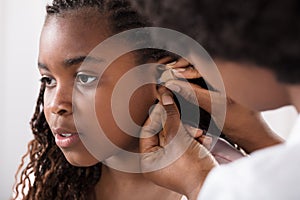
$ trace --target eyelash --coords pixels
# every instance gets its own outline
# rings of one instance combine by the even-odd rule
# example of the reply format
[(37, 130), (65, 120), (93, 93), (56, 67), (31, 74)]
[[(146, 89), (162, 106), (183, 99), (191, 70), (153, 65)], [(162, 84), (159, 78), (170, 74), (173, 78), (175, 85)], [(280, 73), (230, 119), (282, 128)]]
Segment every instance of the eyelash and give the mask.
[[(84, 74), (78, 73), (76, 76), (76, 81), (81, 85), (87, 86), (91, 85), (97, 80), (99, 79), (95, 76)], [(80, 80), (80, 76), (82, 78), (84, 77), (88, 79), (88, 81), (92, 78), (89, 83), (85, 83), (81, 81), (83, 80)]]
[(54, 79), (48, 76), (41, 76), (43, 77), (39, 80), (47, 86), (45, 87), (53, 87), (56, 85), (50, 85), (52, 80), (54, 80)]
[[(75, 78), (76, 82), (78, 82), (80, 85), (85, 86), (89, 86), (93, 84), (96, 80), (97, 80), (99, 79), (95, 76), (83, 74), (78, 73)], [(49, 76), (45, 76), (45, 75), (39, 80), (46, 85), (46, 87), (50, 88), (55, 86), (56, 85), (56, 80), (53, 78)], [(90, 82), (86, 83), (83, 81), (82, 82), (82, 78), (85, 78)], [(51, 84), (52, 81), (55, 81), (55, 83), (53, 83)], [(90, 79), (92, 78), (92, 80), (88, 80)]]

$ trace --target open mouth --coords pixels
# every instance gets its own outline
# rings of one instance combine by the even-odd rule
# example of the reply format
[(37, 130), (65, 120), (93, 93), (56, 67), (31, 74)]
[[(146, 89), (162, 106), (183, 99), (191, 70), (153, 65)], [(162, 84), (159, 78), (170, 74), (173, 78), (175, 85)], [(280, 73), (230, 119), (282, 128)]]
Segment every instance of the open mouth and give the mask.
[(71, 131), (60, 129), (54, 129), (53, 132), (55, 136), (55, 141), (57, 145), (58, 146), (64, 148), (71, 147), (75, 145), (80, 139), (79, 138), (79, 134)]
[(73, 135), (72, 133), (62, 133), (58, 135), (61, 135), (59, 136), (65, 137), (69, 137)]

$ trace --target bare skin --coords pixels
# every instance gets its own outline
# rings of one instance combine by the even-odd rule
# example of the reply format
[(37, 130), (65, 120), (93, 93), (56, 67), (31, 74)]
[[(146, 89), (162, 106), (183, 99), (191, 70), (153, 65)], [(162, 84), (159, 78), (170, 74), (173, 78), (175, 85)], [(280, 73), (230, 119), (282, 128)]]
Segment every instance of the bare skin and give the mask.
[[(289, 100), (289, 96), (284, 85), (276, 82), (273, 73), (267, 70), (263, 70), (254, 66), (244, 66), (244, 64), (234, 63), (232, 62), (218, 61), (219, 65), (227, 65), (227, 67), (223, 67), (219, 66), (219, 68), (231, 68), (231, 71), (241, 71), (236, 74), (230, 74), (226, 75), (221, 71), (225, 86), (230, 86), (232, 93), (228, 94), (227, 95), (227, 103), (225, 123), (222, 131), (228, 138), (242, 147), (249, 153), (259, 149), (283, 142), (283, 140), (269, 128), (262, 118), (258, 110), (266, 102), (274, 102), (268, 104), (275, 108), (286, 105)], [(178, 90), (179, 93), (193, 103), (193, 99), (188, 98), (194, 96), (189, 93), (195, 92), (198, 101), (198, 105), (207, 111), (211, 113), (211, 95), (214, 95), (217, 99), (219, 95), (217, 92), (210, 92), (194, 84), (189, 84), (179, 80), (170, 80), (164, 85), (172, 90)], [(191, 79), (198, 78), (202, 76), (197, 69), (190, 67), (188, 62), (181, 58), (177, 63), (171, 66), (174, 70), (174, 75), (182, 78)], [(249, 74), (257, 74), (252, 72), (262, 73), (262, 75), (257, 75), (253, 82), (263, 83), (264, 79), (268, 84), (262, 84), (262, 87), (258, 87), (258, 91), (242, 89), (244, 87), (246, 88), (253, 87), (247, 79), (238, 84), (238, 81), (232, 81), (236, 84), (231, 83), (228, 81), (234, 79), (234, 76), (241, 77), (242, 73)], [(230, 96), (230, 94), (236, 96), (241, 93), (248, 93), (256, 99), (251, 101), (243, 96), (244, 100), (239, 97), (240, 102)], [(270, 91), (268, 95), (258, 95), (261, 93), (259, 92)], [(276, 93), (272, 88), (276, 87), (280, 89)], [(232, 85), (241, 85), (243, 86), (235, 86), (236, 90), (234, 90)], [(218, 121), (218, 116), (213, 116), (216, 121)], [(269, 77), (267, 81), (263, 78), (266, 76)], [(165, 60), (161, 60), (161, 62), (167, 62), (166, 58)], [(191, 91), (189, 86), (193, 87), (193, 91)], [(250, 102), (253, 106), (248, 106)], [(265, 96), (267, 97), (260, 98), (260, 96)], [(275, 98), (274, 96), (279, 96), (279, 98)], [(268, 109), (265, 105), (263, 108)], [(272, 100), (268, 99), (271, 97)]]
[[(166, 169), (157, 170), (157, 171), (149, 173), (145, 173), (145, 177), (151, 180), (157, 184), (184, 194), (190, 199), (197, 199), (197, 196), (210, 170), (215, 167), (214, 160), (208, 153), (205, 158), (197, 156), (204, 150), (202, 150), (203, 146), (197, 142), (198, 147), (198, 151), (183, 157), (187, 158), (189, 159), (180, 159), (175, 162)], [(273, 145), (279, 144), (283, 141), (274, 134), (266, 125), (259, 115), (259, 113), (237, 103), (230, 98), (227, 98), (227, 112), (225, 124), (223, 132), (233, 140), (250, 152)], [(300, 85), (286, 85), (282, 84), (283, 89), (287, 92), (288, 105), (294, 105), (299, 113), (300, 111)], [(208, 92), (196, 85), (192, 85), (198, 99), (199, 105), (208, 111), (210, 111), (210, 97)], [(172, 80), (166, 83), (166, 86), (170, 89), (180, 93), (184, 97), (188, 99), (189, 97), (189, 90), (186, 86), (186, 82), (176, 80)], [(164, 147), (159, 140), (149, 139), (141, 139), (142, 152), (151, 152), (155, 149)], [(198, 77), (201, 75), (192, 69), (187, 69), (184, 72), (186, 78)], [(148, 159), (165, 159), (169, 155), (149, 154)], [(166, 128), (162, 132), (166, 135), (168, 134), (172, 135), (174, 133)], [(172, 119), (176, 118), (176, 112), (168, 112), (173, 114), (169, 114)], [(164, 91), (160, 93), (161, 96), (170, 94), (168, 91)], [(188, 166), (188, 172), (182, 173), (177, 172), (186, 170), (186, 166)], [(147, 160), (142, 160), (146, 166), (143, 167), (147, 168)], [(181, 184), (184, 179), (188, 184)], [(187, 130), (182, 132), (189, 135)], [(195, 176), (186, 176), (189, 173)], [(210, 95), (218, 95), (217, 93), (213, 93)], [(185, 65), (178, 65), (179, 67), (183, 67)], [(185, 166), (185, 168), (181, 168), (180, 166)], [(165, 123), (165, 127), (169, 126)], [(162, 173), (166, 176), (161, 176)], [(199, 184), (192, 184), (196, 182)]]
[[(72, 101), (73, 89), (83, 91), (89, 94), (89, 86), (95, 83), (97, 73), (93, 73), (93, 68), (99, 64), (99, 60), (95, 58), (86, 63), (91, 70), (87, 71), (82, 71), (80, 66), (89, 53), (94, 48), (111, 34), (104, 17), (99, 17), (98, 11), (93, 10), (88, 12), (84, 9), (75, 14), (63, 17), (52, 17), (48, 19), (43, 29), (40, 42), (39, 61), (39, 68), (41, 75), (46, 81), (46, 89), (44, 97), (44, 110), (47, 122), (56, 138), (59, 133), (56, 133), (58, 128), (67, 133), (78, 134), (87, 134), (85, 133), (78, 133), (74, 121), (74, 113), (84, 109), (86, 105), (80, 104), (83, 97), (79, 97)], [(131, 173), (121, 172), (103, 165), (102, 174), (101, 178), (95, 188), (97, 199), (118, 200), (118, 199), (149, 200), (167, 200), (180, 199), (183, 195), (159, 186), (158, 186), (144, 177), (142, 173)], [(95, 105), (98, 120), (106, 131), (104, 132), (110, 140), (116, 145), (121, 148), (129, 151), (138, 152), (139, 147), (139, 143), (138, 139), (132, 137), (121, 131), (115, 123), (111, 111), (111, 96), (115, 84), (123, 74), (135, 66), (133, 53), (123, 56), (114, 62), (107, 70), (96, 88)], [(142, 125), (147, 118), (149, 109), (157, 98), (157, 94), (155, 85), (147, 85), (138, 89), (133, 95), (131, 99), (130, 114), (137, 124)], [(59, 146), (68, 161), (72, 164), (78, 166), (90, 166), (113, 156), (117, 154), (116, 150), (104, 149), (103, 157), (99, 160), (94, 157), (80, 140), (68, 146)], [(91, 25), (84, 20), (88, 18), (90, 23), (94, 24), (91, 30)], [(78, 107), (73, 110), (74, 105)]]
[(289, 99), (286, 89), (283, 84), (277, 82), (275, 75), (270, 70), (259, 67), (253, 64), (245, 63), (238, 63), (220, 59), (213, 59), (217, 66), (223, 79), (226, 91), (226, 94), (237, 102), (251, 109), (259, 111), (264, 111), (279, 108), (279, 107), (288, 105)]
[[(146, 173), (145, 176), (157, 184), (161, 185), (167, 188), (171, 188), (175, 191), (181, 192), (189, 197), (187, 199), (196, 200), (199, 193), (208, 173), (214, 166), (212, 165), (213, 159), (209, 155), (204, 159), (197, 158), (197, 156), (201, 150), (201, 145), (198, 143), (199, 152), (193, 154), (195, 155), (189, 155), (191, 159), (179, 160), (167, 168), (173, 168), (174, 173), (166, 173), (171, 171), (167, 169), (164, 172), (164, 169), (154, 172), (150, 173)], [(291, 101), (291, 105), (294, 105), (297, 109), (298, 112), (300, 112), (300, 84), (296, 85), (287, 85), (286, 88), (289, 92), (289, 94)], [(140, 141), (145, 144), (144, 149), (150, 148), (150, 147), (154, 149), (162, 146), (158, 142), (147, 140)], [(195, 175), (190, 177), (191, 176), (181, 175), (184, 173), (178, 173), (178, 171), (185, 169), (180, 168), (181, 165), (189, 166), (189, 173)], [(198, 184), (195, 185), (191, 184), (186, 184), (184, 185), (180, 184), (183, 179), (190, 183), (194, 183), (198, 181)], [(165, 174), (165, 177), (160, 177), (159, 174)], [(155, 159), (155, 154), (154, 153), (151, 159)], [(172, 134), (172, 132), (165, 132), (169, 134)], [(164, 157), (160, 157), (160, 159), (165, 159)], [(170, 116), (173, 118), (175, 116)], [(165, 181), (170, 180), (172, 181)], [(249, 132), (249, 130), (246, 131)], [(182, 163), (179, 162), (182, 161)]]
[[(217, 58), (214, 58), (214, 62), (218, 69), (222, 78), (225, 88), (227, 96), (234, 100), (240, 104), (252, 110), (260, 111), (264, 111), (278, 108), (282, 106), (288, 105), (289, 101), (289, 97), (284, 84), (277, 82), (275, 75), (270, 70), (259, 67), (254, 64), (246, 63), (240, 63)], [(192, 79), (201, 77), (201, 74), (195, 68), (187, 67), (191, 65), (187, 60), (183, 59), (179, 59), (176, 63), (169, 66), (175, 69), (180, 69), (179, 74), (184, 77), (188, 79)], [(159, 61), (160, 63), (165, 64), (170, 63), (170, 58), (164, 58)], [(181, 71), (184, 69), (186, 71)]]
[[(202, 184), (198, 181), (204, 179), (213, 167), (218, 165), (216, 160), (201, 143), (194, 139), (202, 135), (202, 131), (201, 130), (187, 126), (182, 126), (179, 113), (171, 93), (165, 89), (161, 88), (160, 91), (163, 108), (153, 109), (157, 112), (153, 111), (144, 125), (141, 134), (143, 136), (153, 135), (153, 136), (140, 139), (140, 151), (145, 154), (141, 161), (141, 165), (144, 172), (144, 176), (156, 184), (169, 189), (185, 195), (188, 199), (192, 199), (196, 196), (198, 191)], [(156, 170), (158, 163), (164, 163), (167, 158), (173, 157), (179, 155), (178, 149), (182, 148), (188, 143), (188, 147), (178, 159), (162, 169)], [(160, 120), (165, 110), (167, 117), (165, 124)], [(176, 134), (178, 134), (181, 133), (177, 142), (171, 143)], [(158, 124), (164, 125), (163, 129), (160, 132), (160, 127)], [(159, 131), (160, 134), (152, 135)]]

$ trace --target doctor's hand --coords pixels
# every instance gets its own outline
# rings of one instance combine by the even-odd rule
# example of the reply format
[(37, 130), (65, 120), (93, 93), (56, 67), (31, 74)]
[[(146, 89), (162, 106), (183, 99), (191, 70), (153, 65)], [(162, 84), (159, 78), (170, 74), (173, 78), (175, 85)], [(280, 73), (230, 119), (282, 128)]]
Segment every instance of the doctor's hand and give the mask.
[(202, 135), (203, 131), (181, 123), (178, 110), (170, 92), (165, 89), (162, 94), (160, 103), (155, 106), (141, 131), (140, 146), (140, 152), (142, 153), (141, 164), (142, 171), (145, 177), (158, 185), (184, 195), (188, 197), (188, 199), (196, 199), (202, 185), (207, 175), (213, 167), (217, 165), (217, 162), (204, 146), (199, 143), (204, 141), (206, 136)]
[[(202, 108), (211, 114), (211, 96), (214, 96), (214, 99), (218, 99), (215, 101), (220, 103), (222, 98), (226, 100), (226, 110), (225, 123), (222, 132), (226, 135), (228, 139), (242, 147), (248, 154), (256, 150), (284, 142), (281, 138), (270, 129), (262, 118), (259, 112), (250, 109), (238, 103), (229, 97), (223, 98), (220, 93), (213, 91), (209, 91), (199, 86), (185, 81), (175, 80), (170, 80), (166, 82), (165, 86), (178, 93), (187, 100), (193, 103), (195, 102), (195, 95), (196, 97), (196, 103)], [(183, 59), (179, 59), (177, 62), (173, 62), (168, 65), (168, 67), (173, 69), (174, 75), (179, 78), (190, 79), (200, 78), (202, 76), (195, 67), (193, 67), (190, 63)], [(219, 121), (218, 116), (212, 116), (216, 123)]]

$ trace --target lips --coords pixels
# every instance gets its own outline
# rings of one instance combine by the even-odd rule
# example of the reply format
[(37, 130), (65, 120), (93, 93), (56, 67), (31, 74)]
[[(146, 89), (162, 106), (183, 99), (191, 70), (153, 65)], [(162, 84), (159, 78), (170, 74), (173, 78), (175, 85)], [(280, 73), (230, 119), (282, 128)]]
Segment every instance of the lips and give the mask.
[(80, 141), (78, 132), (67, 130), (68, 129), (56, 128), (52, 130), (55, 136), (55, 141), (58, 146), (62, 148), (67, 148), (71, 147), (75, 145)]

